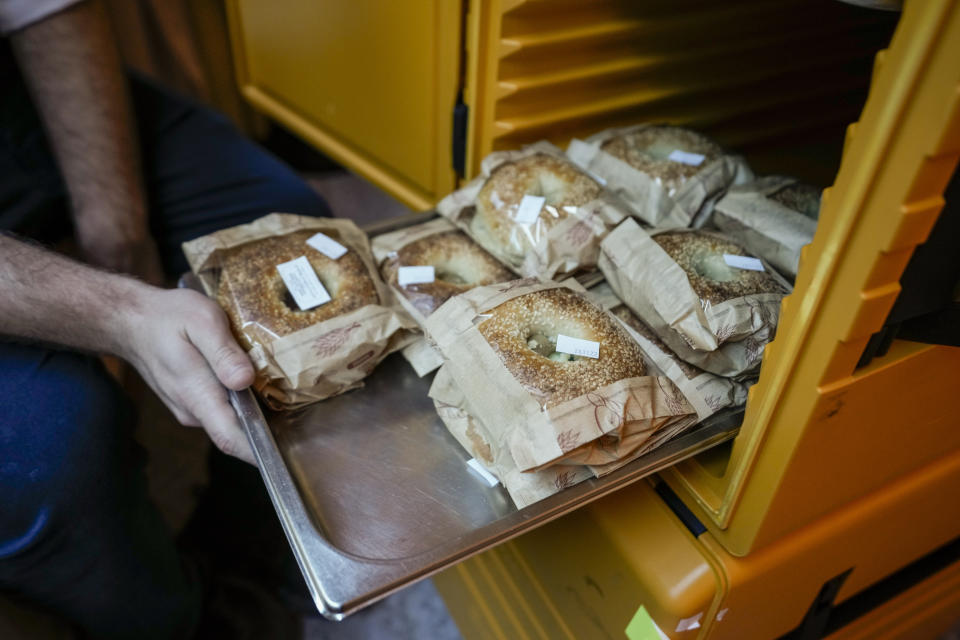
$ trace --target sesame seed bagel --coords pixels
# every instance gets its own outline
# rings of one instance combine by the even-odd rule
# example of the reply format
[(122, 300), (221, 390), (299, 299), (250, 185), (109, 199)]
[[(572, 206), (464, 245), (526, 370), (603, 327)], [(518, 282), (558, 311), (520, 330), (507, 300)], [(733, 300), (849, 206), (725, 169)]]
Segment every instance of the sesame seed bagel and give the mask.
[[(519, 296), (497, 306), (489, 312), (490, 316), (478, 325), (478, 329), (516, 380), (544, 406), (549, 407), (580, 396), (622, 379), (646, 375), (640, 349), (621, 327), (602, 311), (568, 288), (555, 288)], [(556, 352), (557, 334), (599, 342), (599, 359), (576, 356)]]
[[(647, 127), (634, 132), (614, 137), (604, 143), (601, 149), (660, 182), (669, 193), (673, 193), (688, 179), (695, 175), (709, 163), (723, 154), (721, 147), (701, 134), (678, 127), (660, 125)], [(676, 150), (703, 155), (704, 159), (702, 163), (696, 166), (668, 159), (669, 155)]]
[(727, 265), (723, 258), (724, 254), (753, 257), (738, 245), (713, 235), (694, 231), (658, 233), (651, 238), (684, 270), (695, 293), (704, 301), (715, 304), (734, 298), (752, 294), (769, 293), (785, 293), (784, 287), (767, 272), (736, 268)]
[[(429, 316), (448, 299), (475, 287), (513, 280), (514, 275), (461, 231), (449, 231), (428, 236), (410, 243), (398, 250), (395, 255), (385, 260), (381, 268), (384, 279), (398, 290), (425, 316)], [(434, 266), (436, 279), (431, 283), (409, 284), (402, 288), (397, 281), (400, 266)]]
[[(578, 207), (598, 198), (601, 193), (601, 186), (569, 162), (549, 154), (537, 153), (512, 162), (504, 162), (493, 171), (476, 197), (476, 213), (471, 222), (471, 231), (487, 246), (494, 247), (496, 252), (506, 257), (513, 266), (522, 264), (526, 251), (536, 245), (536, 239), (569, 215), (563, 207)], [(545, 202), (534, 224), (521, 224), (514, 220), (524, 195), (545, 197)]]
[(802, 183), (793, 183), (767, 196), (769, 198), (792, 210), (796, 211), (807, 217), (814, 219), (818, 218), (821, 201), (821, 190), (814, 186)]
[[(335, 261), (305, 243), (316, 231), (300, 231), (277, 237), (269, 237), (228, 250), (222, 260), (218, 301), (227, 313), (235, 333), (247, 347), (251, 346), (243, 330), (251, 325), (257, 325), (274, 336), (282, 336), (365, 306), (380, 303), (376, 287), (360, 257), (352, 249)], [(277, 265), (300, 257), (306, 256), (324, 287), (331, 296), (331, 301), (305, 311), (299, 309), (276, 269)], [(337, 233), (325, 231), (327, 235), (337, 240)]]

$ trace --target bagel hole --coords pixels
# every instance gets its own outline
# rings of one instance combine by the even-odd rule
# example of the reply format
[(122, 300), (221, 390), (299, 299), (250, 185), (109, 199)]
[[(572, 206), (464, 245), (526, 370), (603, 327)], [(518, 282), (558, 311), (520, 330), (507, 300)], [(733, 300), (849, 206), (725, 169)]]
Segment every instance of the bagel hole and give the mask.
[(530, 350), (547, 359), (557, 362), (573, 362), (581, 359), (583, 357), (556, 351), (557, 337), (546, 332), (538, 330), (533, 330), (528, 333), (525, 339), (527, 345)]
[[(558, 205), (562, 204), (568, 199), (567, 196), (568, 187), (567, 183), (558, 176), (552, 173), (543, 172), (539, 174), (535, 191), (539, 192), (529, 194), (545, 197), (545, 205)], [(553, 217), (559, 217), (555, 209), (552, 213)]]
[(679, 147), (676, 140), (657, 140), (645, 148), (637, 150), (648, 155), (658, 161), (664, 161), (668, 160), (671, 153), (679, 149), (682, 150), (682, 147)]
[(694, 256), (691, 261), (691, 265), (695, 273), (706, 279), (718, 282), (727, 282), (735, 280), (739, 277), (739, 270), (733, 268), (726, 264), (722, 254), (707, 252), (700, 252)]
[(435, 278), (453, 285), (461, 285), (459, 286), (470, 284), (470, 280), (462, 276), (447, 265), (435, 266)]
[(297, 312), (302, 311), (296, 303), (292, 295), (286, 287), (284, 287), (282, 298), (282, 300), (286, 307), (291, 310)]
[[(306, 310), (301, 309), (296, 302), (286, 285), (281, 281), (279, 286), (281, 287), (280, 297), (284, 305), (290, 310), (294, 312), (307, 313), (316, 309), (316, 307)], [(332, 299), (336, 297), (334, 288), (329, 285), (327, 281), (326, 281), (318, 275), (318, 279), (321, 283)]]
[(481, 258), (468, 254), (453, 254), (438, 259), (433, 262), (436, 279), (458, 287), (471, 287), (491, 278), (486, 273), (488, 269), (487, 265)]

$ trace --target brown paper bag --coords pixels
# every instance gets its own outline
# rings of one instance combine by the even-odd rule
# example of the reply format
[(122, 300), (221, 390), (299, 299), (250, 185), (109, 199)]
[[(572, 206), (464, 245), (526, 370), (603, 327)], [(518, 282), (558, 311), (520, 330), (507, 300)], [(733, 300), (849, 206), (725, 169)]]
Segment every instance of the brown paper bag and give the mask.
[(518, 509), (534, 503), (595, 475), (588, 466), (559, 465), (539, 471), (521, 472), (510, 454), (508, 443), (497, 439), (468, 408), (466, 399), (446, 367), (441, 367), (435, 377), (429, 393), (444, 424), (464, 449), (503, 484)]
[(688, 178), (677, 188), (667, 188), (659, 177), (639, 170), (600, 148), (609, 140), (634, 134), (664, 125), (643, 124), (627, 127), (609, 129), (590, 136), (586, 141), (573, 139), (568, 147), (567, 155), (578, 165), (605, 180), (607, 189), (618, 196), (636, 217), (654, 228), (699, 227), (707, 221), (716, 201), (729, 186), (749, 181), (754, 176), (742, 157), (724, 154), (703, 164), (693, 176)]
[(516, 380), (478, 329), (488, 311), (516, 297), (563, 286), (584, 293), (574, 282), (558, 283), (530, 278), (505, 284), (478, 288), (450, 300), (427, 320), (425, 328), (428, 336), (443, 355), (450, 374), (467, 399), (471, 409), (498, 442), (507, 442), (516, 465), (521, 471), (538, 470), (556, 464), (606, 465), (631, 455), (656, 433), (679, 421), (689, 421), (695, 411), (666, 377), (648, 375), (620, 380), (579, 397), (547, 407)]
[[(373, 237), (371, 247), (376, 265), (380, 268), (384, 261), (394, 256), (398, 250), (411, 243), (436, 234), (452, 231), (457, 229), (450, 221), (444, 218), (438, 218), (422, 224), (416, 225)], [(426, 318), (422, 312), (407, 296), (404, 292), (386, 283), (393, 291), (395, 297), (399, 303), (421, 327)]]
[(761, 361), (764, 346), (773, 338), (777, 324), (781, 300), (791, 287), (767, 265), (766, 269), (782, 287), (783, 293), (756, 294), (735, 298), (713, 305), (703, 302), (694, 291), (683, 269), (633, 220), (627, 220), (611, 233), (603, 242), (599, 264), (601, 270), (617, 295), (677, 355), (687, 362), (716, 375), (728, 377), (748, 377), (754, 374)]
[(464, 187), (444, 198), (437, 206), (437, 211), (463, 230), (485, 249), (519, 275), (546, 278), (560, 278), (578, 271), (595, 268), (600, 240), (628, 214), (620, 202), (604, 193), (601, 197), (578, 207), (568, 207), (565, 218), (549, 227), (542, 222), (545, 214), (542, 210), (536, 221), (529, 225), (517, 225), (517, 232), (524, 237), (524, 244), (515, 248), (523, 253), (522, 259), (510, 254), (474, 223), (476, 212), (475, 201), (484, 184), (494, 170), (503, 164), (536, 154), (547, 154), (569, 161), (560, 149), (547, 142), (538, 142), (519, 151), (494, 152), (483, 160), (481, 174)]
[[(812, 241), (817, 224), (816, 220), (819, 209), (819, 192), (811, 187), (803, 188), (795, 179), (776, 176), (768, 176), (746, 184), (733, 187), (716, 203), (712, 224), (755, 254), (769, 262), (783, 273), (795, 278), (797, 272), (801, 249)], [(798, 190), (799, 198), (780, 198), (791, 190)], [(803, 193), (812, 190), (817, 196)]]
[(678, 387), (690, 404), (696, 409), (698, 420), (703, 420), (724, 408), (743, 405), (746, 401), (748, 385), (728, 378), (712, 374), (686, 362), (674, 354), (656, 335), (652, 330), (625, 305), (612, 309), (612, 314), (620, 320), (631, 335), (638, 343), (651, 362)]
[(253, 347), (248, 351), (257, 373), (254, 388), (273, 409), (291, 409), (338, 394), (361, 385), (363, 380), (386, 355), (406, 345), (410, 339), (410, 332), (416, 325), (396, 303), (389, 289), (381, 282), (374, 266), (366, 237), (351, 220), (319, 218), (290, 214), (274, 213), (247, 224), (230, 228), (184, 243), (184, 251), (193, 271), (198, 275), (208, 295), (216, 298), (220, 284), (220, 261), (228, 250), (261, 239), (307, 229), (337, 235), (337, 241), (359, 256), (375, 285), (380, 304), (371, 304), (282, 336), (272, 336), (254, 327), (243, 329), (243, 334)]
[[(394, 267), (399, 266), (398, 252), (412, 243), (440, 234), (454, 232), (462, 234), (449, 220), (441, 217), (422, 224), (416, 225), (374, 237), (372, 241), (372, 251), (386, 283), (391, 289), (396, 299), (409, 315), (422, 327), (430, 310), (436, 303), (432, 296), (418, 291), (416, 285), (403, 289), (390, 279), (385, 269), (392, 263)], [(421, 337), (403, 349), (402, 353), (420, 377), (434, 370), (442, 364), (442, 357)], [(513, 280), (511, 273), (498, 264), (503, 273), (500, 280)]]
[(698, 368), (680, 358), (635, 314), (618, 298), (609, 283), (603, 282), (588, 291), (589, 296), (600, 306), (611, 313), (624, 327), (638, 344), (646, 357), (650, 370), (667, 377), (673, 382), (691, 405), (696, 409), (697, 419), (701, 421), (724, 408), (743, 405), (746, 401), (749, 385), (729, 378), (718, 376)]

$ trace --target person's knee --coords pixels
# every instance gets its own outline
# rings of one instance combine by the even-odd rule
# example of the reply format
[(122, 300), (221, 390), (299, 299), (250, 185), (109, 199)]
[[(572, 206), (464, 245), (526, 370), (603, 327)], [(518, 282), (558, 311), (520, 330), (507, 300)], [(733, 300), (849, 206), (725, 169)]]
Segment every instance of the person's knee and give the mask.
[(293, 213), (310, 216), (323, 217), (328, 217), (332, 214), (326, 201), (306, 182), (298, 176), (289, 171), (270, 176), (264, 186), (265, 191), (271, 195), (264, 199), (272, 202), (275, 211)]
[(92, 358), (67, 352), (5, 347), (0, 352), (0, 368), (4, 373), (0, 391), (5, 407), (0, 420), (0, 488), (4, 495), (4, 517), (0, 519), (0, 545), (6, 544), (11, 553), (41, 536), (48, 523), (82, 510), (84, 502), (101, 499), (110, 486), (110, 475), (123, 458), (121, 451), (125, 439), (129, 439), (129, 404), (113, 381)]

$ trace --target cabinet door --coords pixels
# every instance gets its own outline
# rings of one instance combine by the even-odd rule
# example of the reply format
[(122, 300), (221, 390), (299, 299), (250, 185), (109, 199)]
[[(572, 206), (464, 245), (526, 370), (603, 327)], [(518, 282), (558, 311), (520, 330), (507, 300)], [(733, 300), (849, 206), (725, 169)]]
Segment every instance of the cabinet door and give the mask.
[(273, 0), (228, 0), (231, 33), (241, 89), (254, 105), (345, 166), (367, 178), (414, 209), (427, 209), (455, 186), (451, 158), (452, 117), (460, 64), (460, 3), (441, 0), (394, 2), (387, 0)]

